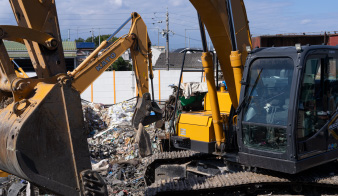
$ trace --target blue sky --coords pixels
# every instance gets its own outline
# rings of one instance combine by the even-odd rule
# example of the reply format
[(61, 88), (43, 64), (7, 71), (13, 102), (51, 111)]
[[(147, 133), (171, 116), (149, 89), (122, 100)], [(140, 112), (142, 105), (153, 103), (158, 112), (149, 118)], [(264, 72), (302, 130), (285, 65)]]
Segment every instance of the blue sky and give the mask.
[[(57, 6), (62, 37), (64, 39), (68, 39), (68, 31), (70, 31), (70, 39), (73, 40), (79, 37), (86, 38), (91, 36), (90, 30), (94, 29), (94, 35), (105, 34), (111, 34), (121, 24), (128, 18), (131, 12), (139, 12), (145, 21), (149, 30), (149, 34), (153, 44), (165, 45), (165, 39), (160, 35), (158, 42), (158, 32), (165, 28), (165, 13), (168, 6), (170, 17), (170, 28), (173, 32), (170, 36), (170, 48), (172, 49), (184, 47), (190, 45), (190, 47), (199, 47), (201, 46), (196, 13), (195, 9), (188, 0), (103, 0), (99, 1), (87, 0), (55, 0)], [(338, 6), (338, 0), (324, 0), (319, 2), (318, 0), (244, 0), (250, 24), (251, 32), (254, 36), (270, 34), (314, 32), (334, 31), (338, 31), (338, 12), (336, 9)], [(8, 0), (0, 0), (0, 24), (5, 25), (16, 25)], [(118, 36), (125, 34), (128, 30), (124, 28)], [(128, 24), (125, 28), (129, 28)]]

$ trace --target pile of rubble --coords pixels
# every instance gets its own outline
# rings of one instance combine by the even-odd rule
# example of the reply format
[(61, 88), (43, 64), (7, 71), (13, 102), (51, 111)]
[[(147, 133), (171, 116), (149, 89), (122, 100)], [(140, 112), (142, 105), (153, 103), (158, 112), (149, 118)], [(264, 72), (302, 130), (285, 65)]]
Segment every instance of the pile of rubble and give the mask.
[[(138, 146), (135, 141), (136, 133), (135, 129), (131, 126), (131, 122), (135, 104), (135, 100), (131, 100), (114, 105), (110, 107), (105, 107), (104, 105), (89, 103), (83, 103), (83, 109), (86, 123), (89, 130), (90, 137), (88, 138), (89, 148), (91, 155), (93, 170), (98, 171), (105, 180), (108, 186), (109, 195), (143, 195), (145, 184), (143, 176), (145, 167), (146, 158), (141, 158), (139, 155), (139, 151)], [(152, 151), (155, 153), (160, 151), (160, 141), (158, 138), (159, 135), (165, 135), (164, 131), (156, 129), (151, 126), (144, 128), (149, 133), (152, 144)]]
[[(100, 104), (85, 102), (82, 103), (86, 130), (85, 130), (88, 135), (88, 142), (92, 165), (92, 170), (99, 172), (107, 184), (109, 195), (116, 195), (120, 196), (127, 195), (144, 195), (145, 186), (144, 177), (146, 158), (140, 158), (138, 146), (135, 141), (136, 136), (136, 132), (132, 126), (131, 122), (136, 100), (136, 99), (109, 106), (110, 107)], [(28, 182), (20, 179), (13, 176), (9, 178), (2, 178), (4, 182), (0, 181), (0, 196), (4, 196), (1, 191), (10, 187), (14, 190), (19, 192), (19, 195), (31, 195), (26, 193), (27, 187), (31, 186)], [(160, 135), (165, 135), (164, 131), (153, 128), (153, 124), (144, 128), (150, 136), (153, 154), (160, 151)]]

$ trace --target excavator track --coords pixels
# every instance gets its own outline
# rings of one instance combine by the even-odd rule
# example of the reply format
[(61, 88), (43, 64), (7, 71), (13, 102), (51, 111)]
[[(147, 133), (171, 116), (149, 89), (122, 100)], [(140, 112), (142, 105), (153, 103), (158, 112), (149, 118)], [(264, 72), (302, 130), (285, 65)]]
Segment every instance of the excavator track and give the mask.
[(160, 164), (168, 164), (166, 163), (174, 164), (178, 164), (182, 163), (196, 159), (206, 158), (213, 157), (213, 155), (202, 153), (191, 151), (175, 151), (171, 152), (167, 152), (157, 153), (148, 158), (146, 165), (145, 175), (145, 180), (147, 185), (154, 183), (155, 179), (155, 175), (154, 170), (155, 172), (155, 167)]
[(171, 179), (154, 181), (155, 169), (161, 164), (177, 164), (203, 158), (212, 158), (212, 155), (190, 151), (183, 151), (179, 152), (168, 152), (156, 154), (149, 159), (145, 175), (145, 179), (148, 186), (144, 195), (161, 195), (174, 194), (181, 195), (192, 194), (203, 195), (207, 194), (221, 195), (260, 194), (313, 194), (317, 195), (324, 194), (338, 194), (338, 163), (334, 162), (318, 167), (309, 170), (296, 175), (292, 175), (271, 171), (265, 170), (253, 172), (254, 171), (243, 171), (221, 174), (213, 176), (192, 177), (180, 179)]

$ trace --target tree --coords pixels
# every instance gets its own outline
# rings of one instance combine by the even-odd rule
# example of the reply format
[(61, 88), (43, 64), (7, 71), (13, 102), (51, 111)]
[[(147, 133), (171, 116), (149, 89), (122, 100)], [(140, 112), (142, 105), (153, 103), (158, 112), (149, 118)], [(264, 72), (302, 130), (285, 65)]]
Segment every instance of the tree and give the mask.
[[(132, 66), (129, 62), (125, 61), (122, 57), (120, 57), (106, 70), (109, 71), (115, 70), (118, 71), (131, 71), (132, 67)], [(85, 41), (83, 38), (79, 38), (74, 41), (77, 42), (92, 42), (92, 37), (88, 37)], [(94, 39), (95, 47), (99, 46), (99, 36), (94, 36)], [(101, 35), (101, 42), (104, 40), (106, 40), (112, 35)], [(119, 38), (114, 37), (108, 42), (114, 42)]]
[(85, 40), (84, 39), (80, 37), (81, 38), (75, 39), (76, 44), (77, 43), (80, 42), (84, 42)]
[[(99, 46), (99, 39), (102, 43), (103, 40), (107, 40), (111, 35), (107, 34), (109, 35), (101, 35), (100, 37), (98, 36), (94, 36), (94, 39), (95, 47)], [(92, 37), (88, 37), (85, 41), (86, 42), (92, 42)], [(119, 38), (114, 37), (110, 40), (110, 42), (114, 42)]]
[(122, 57), (120, 57), (106, 70), (110, 71), (114, 70), (117, 71), (131, 71), (132, 66), (129, 62), (125, 61)]

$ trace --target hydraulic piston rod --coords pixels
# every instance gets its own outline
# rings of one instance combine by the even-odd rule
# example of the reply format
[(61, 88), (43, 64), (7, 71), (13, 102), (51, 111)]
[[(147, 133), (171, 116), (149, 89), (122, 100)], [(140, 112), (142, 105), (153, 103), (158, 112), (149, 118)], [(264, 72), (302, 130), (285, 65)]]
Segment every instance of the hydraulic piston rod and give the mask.
[(213, 65), (212, 56), (208, 50), (207, 48), (207, 44), (205, 34), (204, 25), (201, 20), (200, 16), (198, 16), (202, 41), (203, 46), (202, 63), (206, 76), (207, 85), (208, 89), (208, 93), (210, 97), (210, 102), (213, 121), (214, 129), (216, 140), (217, 148), (221, 149), (220, 148), (221, 144), (225, 142), (225, 140), (222, 127), (223, 123), (220, 115), (220, 111), (218, 101), (216, 89), (214, 77), (214, 72)]

